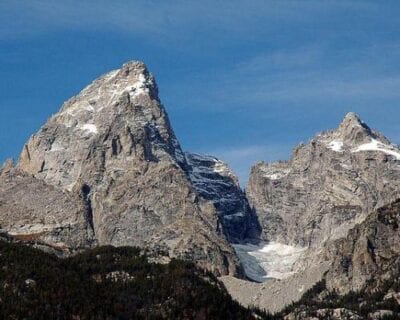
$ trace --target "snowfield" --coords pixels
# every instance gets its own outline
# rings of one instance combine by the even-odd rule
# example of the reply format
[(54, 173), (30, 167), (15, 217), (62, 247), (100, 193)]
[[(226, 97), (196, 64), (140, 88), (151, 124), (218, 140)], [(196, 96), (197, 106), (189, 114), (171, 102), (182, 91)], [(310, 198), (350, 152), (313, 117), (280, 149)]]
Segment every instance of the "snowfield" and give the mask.
[(376, 151), (385, 153), (390, 155), (396, 158), (396, 160), (400, 160), (400, 154), (397, 149), (393, 146), (384, 144), (381, 142), (375, 139), (371, 139), (371, 142), (361, 145), (354, 150), (353, 151), (353, 152), (372, 151)]
[(263, 282), (271, 278), (278, 279), (285, 279), (296, 273), (293, 267), (294, 267), (295, 262), (302, 258), (307, 248), (290, 246), (281, 243), (271, 242), (262, 246), (250, 245), (233, 245), (233, 246), (241, 261), (244, 267), (246, 275), (251, 279), (258, 282)]

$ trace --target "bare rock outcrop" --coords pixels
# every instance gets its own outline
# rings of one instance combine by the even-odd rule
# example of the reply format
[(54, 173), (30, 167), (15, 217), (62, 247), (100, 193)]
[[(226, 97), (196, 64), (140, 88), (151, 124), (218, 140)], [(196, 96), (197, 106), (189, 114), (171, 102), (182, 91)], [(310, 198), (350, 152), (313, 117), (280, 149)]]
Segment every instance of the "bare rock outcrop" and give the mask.
[(351, 229), (346, 237), (330, 243), (324, 251), (323, 259), (333, 262), (326, 276), (327, 285), (329, 289), (333, 289), (341, 293), (364, 290), (369, 285), (368, 291), (372, 291), (383, 282), (394, 277), (397, 278), (400, 268), (400, 235), (399, 231), (400, 221), (400, 199), (371, 213), (364, 222)]
[(90, 211), (84, 200), (80, 195), (58, 189), (19, 170), (12, 167), (12, 162), (8, 162), (0, 171), (0, 229), (17, 240), (25, 241), (49, 247), (61, 254), (67, 254), (74, 251), (91, 247), (96, 244), (94, 237), (93, 225), (91, 223)]

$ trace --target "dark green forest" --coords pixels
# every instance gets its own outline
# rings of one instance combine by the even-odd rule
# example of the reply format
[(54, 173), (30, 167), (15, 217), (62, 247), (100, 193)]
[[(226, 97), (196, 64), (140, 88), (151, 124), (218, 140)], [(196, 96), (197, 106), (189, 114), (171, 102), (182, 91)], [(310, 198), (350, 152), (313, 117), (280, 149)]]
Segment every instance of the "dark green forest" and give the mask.
[[(290, 314), (297, 315), (302, 314), (303, 316), (320, 318), (317, 311), (327, 309), (332, 310), (342, 308), (346, 309), (365, 319), (370, 319), (369, 315), (379, 310), (389, 310), (394, 312), (393, 316), (387, 315), (380, 319), (384, 320), (399, 319), (400, 310), (400, 306), (394, 297), (387, 298), (387, 293), (391, 291), (396, 292), (400, 292), (400, 272), (397, 276), (378, 284), (371, 281), (365, 290), (357, 292), (350, 292), (345, 295), (340, 295), (333, 291), (328, 291), (325, 284), (325, 280), (322, 280), (304, 294), (300, 301), (294, 303), (288, 306), (281, 312), (273, 317), (275, 319), (282, 319), (285, 315)], [(325, 316), (324, 319), (332, 319), (328, 316)]]
[(255, 309), (248, 309), (241, 306), (231, 298), (223, 286), (211, 273), (198, 269), (191, 263), (179, 260), (173, 260), (168, 264), (150, 263), (144, 254), (139, 249), (130, 247), (101, 247), (64, 259), (18, 243), (11, 243), (0, 241), (0, 319), (145, 319), (268, 319), (267, 315)]

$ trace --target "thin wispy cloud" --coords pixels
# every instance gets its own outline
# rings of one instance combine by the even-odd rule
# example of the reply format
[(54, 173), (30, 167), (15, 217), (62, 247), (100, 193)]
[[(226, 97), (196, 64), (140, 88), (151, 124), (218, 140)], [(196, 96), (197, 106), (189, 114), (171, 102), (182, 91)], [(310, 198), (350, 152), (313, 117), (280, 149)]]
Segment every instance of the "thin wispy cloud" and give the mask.
[(228, 32), (226, 37), (235, 38), (246, 35), (249, 40), (254, 39), (261, 34), (267, 34), (276, 30), (274, 26), (277, 22), (281, 24), (286, 22), (299, 23), (307, 22), (312, 15), (327, 15), (333, 11), (347, 9), (363, 12), (379, 11), (379, 7), (372, 2), (348, 1), (344, 2), (326, 1), (323, 4), (319, 1), (228, 1), (167, 1), (107, 1), (103, 0), (91, 1), (81, 1), (71, 0), (59, 1), (32, 0), (28, 1), (3, 1), (0, 5), (0, 15), (2, 20), (7, 22), (0, 31), (0, 37), (4, 39), (16, 37), (20, 38), (52, 32), (56, 32), (61, 29), (78, 30), (114, 31), (128, 33), (138, 36), (155, 36), (166, 37), (166, 40), (190, 38), (196, 33), (206, 32), (210, 37), (214, 36), (209, 31), (223, 35)]
[[(279, 50), (258, 55), (236, 65), (228, 66), (221, 72), (210, 77), (209, 74), (202, 74), (194, 83), (188, 82), (192, 88), (203, 87), (208, 99), (214, 103), (209, 108), (217, 106), (222, 109), (246, 108), (257, 110), (274, 107), (278, 103), (296, 103), (300, 101), (318, 103), (329, 101), (341, 102), (364, 101), (371, 101), (383, 99), (400, 99), (400, 48), (398, 44), (385, 43), (380, 46), (382, 52), (378, 52), (376, 46), (345, 50), (338, 55), (327, 44), (314, 45), (287, 50)], [(210, 104), (204, 103), (204, 97), (194, 95), (192, 106), (203, 110)], [(307, 104), (302, 107), (307, 108)], [(392, 68), (388, 69), (389, 64)]]

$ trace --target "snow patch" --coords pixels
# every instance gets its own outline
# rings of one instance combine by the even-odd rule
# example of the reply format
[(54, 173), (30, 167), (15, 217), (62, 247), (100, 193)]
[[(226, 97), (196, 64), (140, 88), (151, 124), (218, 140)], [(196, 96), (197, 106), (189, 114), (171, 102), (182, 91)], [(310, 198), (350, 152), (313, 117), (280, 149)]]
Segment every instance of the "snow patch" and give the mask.
[(79, 129), (83, 131), (85, 131), (92, 134), (96, 134), (98, 133), (98, 129), (97, 129), (96, 125), (92, 124), (86, 124), (79, 126)]
[(342, 152), (343, 145), (344, 145), (343, 141), (335, 140), (332, 141), (328, 144), (327, 145), (328, 148), (336, 152)]
[(373, 151), (382, 152), (390, 155), (396, 158), (396, 160), (400, 160), (400, 152), (396, 151), (397, 150), (394, 146), (390, 145), (387, 145), (375, 139), (371, 139), (371, 142), (363, 144), (354, 149), (352, 152)]
[[(238, 212), (236, 213), (223, 216), (224, 219), (231, 220), (235, 218), (241, 218), (245, 217), (245, 214), (242, 212)], [(224, 199), (230, 201), (232, 200), (230, 199)]]
[(270, 278), (281, 279), (287, 278), (296, 273), (294, 266), (295, 262), (302, 258), (306, 250), (304, 247), (295, 247), (275, 242), (271, 242), (261, 247), (253, 245), (233, 245), (233, 246), (243, 265), (247, 276), (252, 279), (259, 282), (263, 282)]
[(263, 170), (263, 176), (271, 180), (277, 180), (281, 179), (285, 177), (290, 173), (290, 169), (281, 169), (268, 167), (261, 168), (262, 172)]
[(223, 161), (219, 160), (217, 160), (213, 168), (213, 171), (217, 173), (220, 173), (225, 174), (230, 172), (230, 171), (227, 166)]
[(113, 97), (118, 96), (125, 92), (128, 92), (131, 98), (133, 98), (143, 94), (147, 94), (150, 92), (149, 87), (152, 83), (151, 79), (147, 79), (144, 74), (139, 74), (138, 77), (137, 81), (132, 85), (128, 86), (124, 85), (122, 86), (120, 85), (110, 91)]
[(207, 177), (214, 176), (215, 173), (223, 177), (228, 177), (235, 181), (236, 181), (236, 177), (225, 162), (214, 157), (205, 155), (201, 155), (192, 153), (186, 153), (186, 159), (188, 164), (192, 166), (192, 174), (197, 181), (201, 180), (210, 181)]

